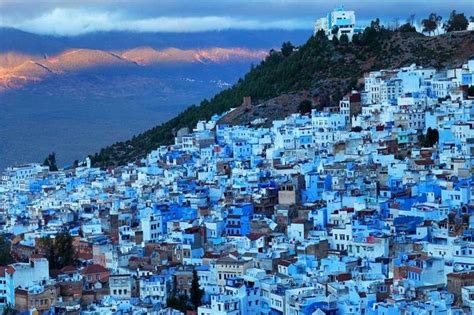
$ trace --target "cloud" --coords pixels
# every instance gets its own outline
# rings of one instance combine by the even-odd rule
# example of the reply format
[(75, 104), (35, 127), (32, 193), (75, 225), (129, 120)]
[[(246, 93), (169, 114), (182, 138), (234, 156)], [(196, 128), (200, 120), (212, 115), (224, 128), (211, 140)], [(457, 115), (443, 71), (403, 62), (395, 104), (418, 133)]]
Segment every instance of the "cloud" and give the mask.
[(18, 21), (10, 20), (3, 18), (0, 22), (0, 26), (14, 27), (23, 30), (42, 34), (65, 35), (77, 35), (97, 31), (113, 31), (160, 32), (195, 32), (215, 30), (236, 29), (308, 29), (312, 27), (312, 21), (299, 19), (265, 20), (254, 18), (247, 19), (229, 16), (188, 16), (184, 17), (170, 16), (163, 16), (148, 18), (131, 18), (120, 12), (100, 11), (89, 11), (81, 9), (56, 8), (39, 16)]
[[(154, 0), (86, 0), (76, 1), (54, 0), (41, 1), (35, 0), (0, 0), (0, 26), (14, 27), (34, 33), (64, 35), (76, 35), (96, 31), (122, 30), (144, 32), (192, 32), (231, 29), (311, 29), (315, 19), (324, 15), (338, 4), (334, 1), (320, 0)], [(347, 9), (356, 11), (358, 25), (363, 26), (369, 21), (377, 17), (386, 23), (396, 19), (403, 21), (413, 13), (418, 21), (434, 11), (446, 18), (453, 9), (473, 16), (474, 6), (472, 0), (458, 0), (454, 1), (438, 0), (344, 0)]]

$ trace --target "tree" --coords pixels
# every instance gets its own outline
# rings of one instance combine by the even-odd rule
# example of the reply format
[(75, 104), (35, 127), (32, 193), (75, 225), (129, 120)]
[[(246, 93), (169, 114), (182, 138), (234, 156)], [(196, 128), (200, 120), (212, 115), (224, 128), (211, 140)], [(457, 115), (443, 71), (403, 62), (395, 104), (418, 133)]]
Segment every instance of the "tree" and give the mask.
[(347, 45), (349, 44), (349, 38), (347, 34), (343, 34), (341, 35), (339, 40), (340, 44)]
[(327, 39), (326, 34), (324, 31), (324, 30), (321, 29), (317, 31), (314, 37), (319, 40), (323, 40)]
[(427, 138), (429, 142), (430, 145), (432, 146), (437, 143), (438, 143), (439, 139), (439, 133), (437, 129), (434, 129), (428, 128), (427, 133)]
[(410, 26), (414, 26), (415, 22), (415, 16), (417, 15), (413, 14), (409, 14), (411, 15), (407, 18), (407, 24), (412, 25)]
[(336, 35), (333, 35), (332, 39), (333, 45), (337, 46), (339, 43), (339, 41)]
[(312, 104), (311, 101), (307, 100), (303, 100), (299, 105), (298, 107), (298, 111), (303, 115), (309, 113), (311, 113), (312, 108)]
[(16, 311), (12, 304), (9, 303), (5, 305), (2, 310), (3, 313), (1, 314), (8, 315), (12, 315), (16, 314)]
[(197, 273), (197, 272), (194, 268), (193, 273), (193, 275), (191, 287), (190, 291), (191, 295), (191, 301), (194, 306), (195, 310), (196, 309), (201, 305), (201, 301), (204, 294), (203, 290), (201, 289), (200, 288), (199, 281)]
[(431, 147), (439, 141), (439, 133), (437, 129), (428, 128), (426, 135), (421, 135), (420, 138), (420, 142), (421, 146), (426, 147)]
[(445, 32), (461, 31), (466, 30), (469, 24), (467, 19), (464, 13), (458, 13), (454, 10), (453, 10), (450, 15), (449, 20), (445, 22), (444, 26)]
[(468, 96), (473, 97), (474, 97), (474, 84), (472, 87), (471, 85), (468, 89)]
[(177, 296), (178, 285), (176, 276), (173, 276), (172, 290), (171, 295), (173, 296)]
[(380, 24), (380, 19), (376, 19), (371, 21), (370, 27), (366, 27), (363, 32), (360, 39), (360, 44), (364, 45), (369, 44), (367, 45), (371, 45), (375, 46), (372, 48), (377, 48), (380, 43), (379, 36), (380, 31), (381, 32), (382, 28)]
[(77, 262), (76, 256), (76, 252), (73, 246), (73, 237), (66, 230), (57, 234), (54, 239), (49, 237), (44, 237), (40, 239), (40, 244), (48, 260), (50, 269), (60, 269), (66, 266), (71, 265), (75, 265)]
[(425, 19), (422, 20), (423, 32), (427, 33), (430, 35), (436, 31), (441, 23), (442, 17), (436, 14), (436, 13), (432, 13), (427, 17), (429, 18)]
[(187, 300), (186, 296), (181, 295), (179, 296), (171, 296), (167, 298), (166, 303), (167, 307), (169, 307), (180, 311), (184, 313), (186, 313), (187, 309)]
[(352, 38), (352, 43), (355, 45), (360, 45), (361, 43), (360, 34), (354, 34)]
[(377, 33), (378, 32), (381, 30), (380, 20), (381, 19), (377, 18), (376, 19), (371, 21), (371, 23), (370, 28), (374, 29)]
[(403, 32), (407, 33), (412, 32), (416, 32), (416, 28), (411, 24), (410, 23), (406, 23), (402, 25), (397, 29), (399, 32)]
[(42, 165), (44, 166), (48, 166), (50, 171), (58, 171), (58, 168), (56, 162), (56, 156), (54, 152), (48, 155), (48, 156), (44, 161)]
[(333, 35), (337, 35), (339, 30), (339, 27), (338, 26), (334, 26), (331, 30), (331, 34)]
[(11, 243), (8, 238), (4, 235), (2, 235), (4, 234), (0, 235), (0, 265), (3, 266), (10, 264), (14, 262), (14, 260), (11, 254)]
[(58, 257), (59, 266), (62, 267), (70, 265), (75, 265), (77, 261), (76, 260), (76, 253), (73, 244), (73, 238), (70, 233), (64, 231), (56, 235), (55, 239), (55, 243), (56, 253)]
[(57, 261), (55, 250), (54, 246), (53, 239), (49, 237), (41, 237), (39, 241), (40, 246), (42, 249), (49, 263), (49, 268), (52, 269), (56, 269)]
[(290, 56), (292, 52), (293, 52), (295, 47), (288, 41), (289, 42), (285, 42), (282, 44), (281, 51), (283, 56), (286, 57)]
[(173, 278), (173, 282), (170, 296), (167, 298), (166, 303), (167, 307), (169, 307), (180, 311), (184, 313), (187, 311), (187, 307), (188, 301), (187, 297), (184, 295), (179, 295), (178, 297), (177, 290), (177, 280), (175, 276)]

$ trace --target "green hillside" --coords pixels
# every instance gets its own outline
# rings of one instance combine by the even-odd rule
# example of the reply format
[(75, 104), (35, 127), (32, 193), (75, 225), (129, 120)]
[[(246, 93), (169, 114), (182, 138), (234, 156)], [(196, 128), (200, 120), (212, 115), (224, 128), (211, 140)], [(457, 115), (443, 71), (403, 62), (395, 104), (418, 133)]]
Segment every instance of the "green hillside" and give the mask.
[(374, 21), (362, 34), (354, 37), (353, 42), (328, 40), (322, 33), (313, 36), (303, 45), (293, 50), (288, 43), (283, 44), (282, 51), (271, 51), (266, 59), (252, 69), (232, 87), (217, 94), (210, 100), (203, 100), (199, 106), (191, 106), (174, 118), (126, 141), (116, 143), (103, 149), (91, 157), (93, 164), (102, 167), (120, 165), (137, 160), (158, 146), (172, 143), (176, 131), (183, 127), (193, 128), (199, 120), (208, 119), (214, 114), (224, 112), (233, 107), (240, 105), (244, 96), (251, 96), (254, 102), (261, 102), (289, 92), (306, 90), (326, 101), (325, 105), (334, 104), (349, 90), (361, 87), (358, 81), (366, 71), (384, 68), (394, 68), (415, 63), (420, 65), (440, 68), (464, 62), (474, 50), (474, 32), (457, 32), (433, 37), (425, 36), (406, 26), (395, 30), (389, 30), (380, 26), (378, 21)]

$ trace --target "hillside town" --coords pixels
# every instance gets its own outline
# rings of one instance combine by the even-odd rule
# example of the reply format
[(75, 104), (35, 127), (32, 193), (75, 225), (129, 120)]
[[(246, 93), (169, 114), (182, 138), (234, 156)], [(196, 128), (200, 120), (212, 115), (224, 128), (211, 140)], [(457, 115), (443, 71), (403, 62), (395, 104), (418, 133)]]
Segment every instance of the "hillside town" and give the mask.
[[(439, 71), (414, 65), (398, 69), (387, 69), (366, 73), (364, 90), (348, 93), (336, 106), (293, 114), (264, 128), (260, 117), (247, 126), (219, 124), (225, 113), (198, 123), (192, 131), (185, 129), (177, 131), (174, 145), (158, 147), (139, 162), (120, 167), (105, 169), (94, 168), (88, 159), (75, 168), (53, 171), (47, 166), (32, 164), (10, 167), (2, 174), (0, 186), (0, 226), (4, 237), (10, 241), (14, 262), (0, 267), (0, 303), (4, 311), (76, 314), (180, 314), (216, 315), (259, 314), (471, 314), (474, 310), (474, 99), (471, 95), (474, 84), (474, 62), (473, 58), (460, 67)], [(69, 237), (73, 241), (58, 260), (51, 251)], [(258, 106), (247, 96), (241, 106)], [(314, 106), (318, 97), (309, 95), (305, 102)]]

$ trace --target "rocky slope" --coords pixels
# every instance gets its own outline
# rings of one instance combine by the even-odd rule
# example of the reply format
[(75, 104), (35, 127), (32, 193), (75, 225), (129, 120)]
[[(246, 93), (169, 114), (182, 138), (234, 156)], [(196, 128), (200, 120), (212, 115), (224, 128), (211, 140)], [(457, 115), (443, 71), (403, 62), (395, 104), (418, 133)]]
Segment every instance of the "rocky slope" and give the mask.
[[(368, 47), (352, 46), (336, 46), (325, 59), (321, 59), (332, 67), (316, 66), (309, 54), (307, 65), (308, 69), (314, 69), (314, 74), (310, 81), (302, 83), (297, 79), (292, 83), (296, 90), (305, 89), (306, 98), (310, 96), (318, 96), (318, 100), (323, 102), (322, 106), (337, 103), (341, 96), (352, 88), (361, 88), (363, 83), (363, 74), (371, 70), (402, 67), (414, 63), (428, 67), (442, 68), (450, 66), (459, 66), (474, 55), (474, 32), (462, 32), (433, 37), (429, 37), (414, 33), (401, 33), (395, 32), (381, 43), (377, 52)], [(237, 124), (248, 124), (258, 118), (265, 118), (267, 123), (273, 120), (283, 118), (297, 111), (299, 103), (303, 100), (302, 93), (283, 93), (282, 95), (260, 103), (259, 99), (251, 108), (238, 107), (219, 122), (232, 125)], [(289, 78), (301, 78), (301, 72), (300, 73), (286, 74)], [(302, 53), (307, 53), (304, 46)]]

